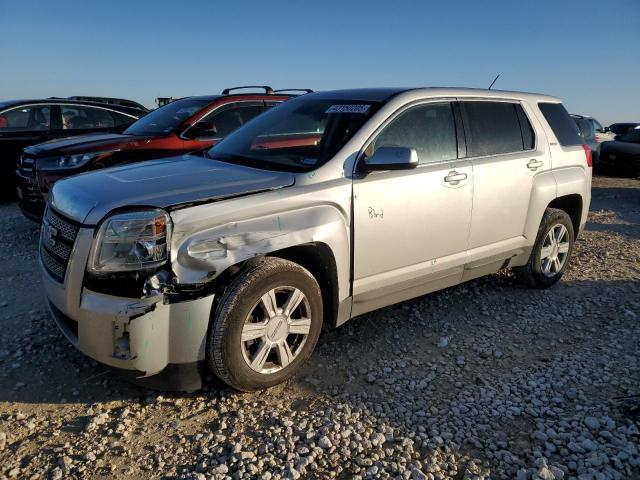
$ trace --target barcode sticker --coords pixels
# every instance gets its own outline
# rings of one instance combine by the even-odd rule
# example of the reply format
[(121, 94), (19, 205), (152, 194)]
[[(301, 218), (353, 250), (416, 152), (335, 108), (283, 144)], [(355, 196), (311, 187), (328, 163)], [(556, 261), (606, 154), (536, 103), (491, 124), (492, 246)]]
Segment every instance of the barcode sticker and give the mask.
[(343, 104), (341, 105), (333, 105), (327, 109), (325, 113), (329, 114), (332, 113), (345, 113), (366, 114), (370, 107), (370, 105), (362, 104)]

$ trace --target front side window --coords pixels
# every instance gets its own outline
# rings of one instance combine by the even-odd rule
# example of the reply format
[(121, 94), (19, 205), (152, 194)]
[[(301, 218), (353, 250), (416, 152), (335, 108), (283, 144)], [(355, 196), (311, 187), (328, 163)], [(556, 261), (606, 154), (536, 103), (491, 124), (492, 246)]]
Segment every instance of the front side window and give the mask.
[(62, 128), (65, 130), (80, 130), (85, 129), (108, 128), (114, 127), (115, 122), (109, 111), (103, 109), (85, 106), (67, 105), (61, 105), (62, 115)]
[(441, 104), (429, 104), (414, 107), (400, 114), (387, 125), (374, 141), (372, 149), (367, 149), (368, 157), (378, 148), (384, 146), (399, 146), (412, 148), (416, 150), (420, 163), (430, 163), (453, 159), (457, 158), (457, 146), (455, 122), (451, 103), (443, 103)]
[[(483, 156), (510, 153), (524, 150), (524, 142), (517, 108), (521, 106), (508, 102), (474, 101), (461, 102), (461, 106), (465, 116), (466, 131), (469, 156)], [(531, 144), (532, 140), (531, 124), (524, 125), (529, 137), (526, 142)]]
[(162, 136), (170, 134), (186, 120), (212, 102), (211, 98), (206, 99), (198, 98), (184, 98), (186, 99), (177, 100), (153, 111), (139, 119), (124, 131), (124, 134), (140, 136)]
[(256, 105), (236, 105), (218, 112), (214, 112), (203, 120), (209, 121), (214, 124), (216, 131), (216, 137), (225, 137), (258, 115), (263, 112), (263, 107)]
[(274, 109), (269, 110), (245, 126), (237, 130), (207, 152), (210, 157), (259, 168), (299, 172), (314, 170), (332, 158), (380, 107), (381, 103), (352, 100), (314, 98), (305, 96), (289, 101)]
[(39, 106), (30, 106), (14, 108), (10, 110), (0, 113), (0, 131), (5, 132), (34, 131), (42, 131), (49, 130), (50, 126), (50, 121), (51, 107), (41, 105)]

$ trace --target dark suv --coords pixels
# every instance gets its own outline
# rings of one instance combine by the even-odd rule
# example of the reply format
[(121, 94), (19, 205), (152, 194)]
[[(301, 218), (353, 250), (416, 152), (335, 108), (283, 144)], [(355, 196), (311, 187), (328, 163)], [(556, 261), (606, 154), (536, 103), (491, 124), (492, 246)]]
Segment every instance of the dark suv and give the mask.
[[(292, 97), (297, 90), (273, 90), (270, 86), (258, 87), (238, 87), (224, 90), (221, 95), (196, 96), (179, 99), (155, 110), (131, 125), (121, 134), (97, 134), (44, 143), (27, 148), (21, 157), (17, 172), (22, 184), (23, 193), (20, 203), (23, 213), (31, 219), (39, 221), (44, 210), (46, 198), (53, 184), (59, 179), (90, 170), (147, 160), (174, 156), (184, 153), (208, 148), (239, 127), (267, 109)], [(237, 90), (247, 88), (265, 90), (259, 93), (231, 93)]]
[(0, 102), (0, 198), (8, 200), (14, 198), (16, 187), (14, 172), (16, 163), (25, 147), (53, 139), (95, 132), (121, 132), (139, 118), (146, 114), (147, 110), (131, 107), (87, 101), (51, 98), (36, 100), (17, 100)]

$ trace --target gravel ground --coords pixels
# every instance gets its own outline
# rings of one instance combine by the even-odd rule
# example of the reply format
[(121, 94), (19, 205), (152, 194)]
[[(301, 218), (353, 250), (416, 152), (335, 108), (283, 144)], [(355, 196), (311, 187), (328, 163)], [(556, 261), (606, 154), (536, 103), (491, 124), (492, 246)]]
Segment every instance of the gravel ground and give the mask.
[(155, 393), (126, 383), (110, 371), (79, 354), (64, 340), (48, 317), (37, 274), (37, 227), (23, 218), (15, 205), (0, 205), (0, 249), (5, 255), (0, 275), (0, 365), (0, 478), (235, 478), (371, 478), (460, 479), (466, 478), (567, 479), (640, 478), (639, 401), (640, 377), (640, 180), (595, 178), (589, 227), (577, 243), (571, 268), (560, 284), (546, 291), (529, 290), (516, 284), (507, 271), (366, 315), (322, 336), (316, 352), (300, 374), (284, 385), (260, 393), (240, 394), (213, 382), (205, 391), (192, 394)]

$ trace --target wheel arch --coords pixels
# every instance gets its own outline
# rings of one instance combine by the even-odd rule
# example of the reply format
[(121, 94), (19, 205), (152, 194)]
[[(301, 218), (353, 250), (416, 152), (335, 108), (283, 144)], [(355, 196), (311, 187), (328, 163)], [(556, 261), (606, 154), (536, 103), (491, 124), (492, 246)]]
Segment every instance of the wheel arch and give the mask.
[(588, 183), (583, 171), (578, 168), (568, 168), (555, 171), (550, 171), (536, 176), (530, 200), (524, 234), (531, 246), (535, 241), (540, 223), (547, 208), (556, 208), (564, 211), (570, 216), (574, 230), (574, 238), (578, 236), (581, 227), (586, 221), (586, 209), (589, 203)]
[(332, 328), (337, 325), (339, 300), (338, 285), (338, 272), (336, 260), (330, 246), (323, 242), (310, 242), (270, 252), (264, 255), (256, 256), (229, 267), (214, 280), (216, 296), (214, 303), (214, 309), (226, 287), (235, 277), (243, 272), (245, 266), (257, 262), (260, 258), (273, 257), (288, 260), (301, 266), (310, 272), (318, 283), (322, 294), (323, 306), (323, 325), (327, 328)]
[(558, 197), (551, 201), (547, 206), (547, 208), (553, 208), (561, 210), (568, 214), (571, 219), (574, 230), (574, 238), (577, 238), (580, 229), (583, 207), (583, 200), (580, 194), (575, 193)]
[(269, 256), (285, 259), (300, 265), (309, 271), (314, 277), (318, 283), (322, 292), (323, 308), (323, 323), (325, 327), (332, 328), (336, 326), (338, 314), (338, 274), (336, 262), (333, 252), (327, 243), (320, 242), (312, 242), (306, 244), (298, 245), (269, 253)]

